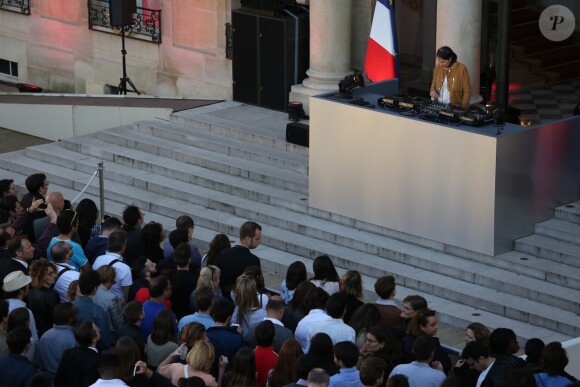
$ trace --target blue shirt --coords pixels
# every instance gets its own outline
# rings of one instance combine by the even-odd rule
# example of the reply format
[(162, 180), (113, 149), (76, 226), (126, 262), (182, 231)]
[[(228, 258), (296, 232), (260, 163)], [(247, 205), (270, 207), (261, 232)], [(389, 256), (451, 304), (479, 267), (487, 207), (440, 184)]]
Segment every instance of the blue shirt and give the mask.
[(99, 342), (100, 348), (105, 349), (114, 343), (110, 330), (109, 318), (103, 308), (93, 302), (92, 299), (87, 296), (79, 296), (72, 302), (78, 309), (77, 325), (84, 321), (91, 321), (99, 328), (101, 337)]
[[(73, 266), (76, 271), (80, 271), (80, 268), (88, 261), (80, 244), (77, 243), (70, 240), (62, 240), (69, 244), (73, 250), (73, 254), (70, 259), (68, 263)], [(47, 248), (47, 257), (50, 262), (54, 261), (51, 254), (51, 249), (56, 243), (62, 241), (56, 238), (58, 237), (53, 237)]]
[(4, 356), (0, 356), (0, 380), (0, 385), (4, 386), (19, 387), (28, 387), (32, 378), (38, 370), (26, 357), (19, 355), (9, 354)]
[(359, 371), (354, 367), (349, 368), (340, 368), (339, 373), (334, 375), (330, 377), (329, 387), (363, 387), (360, 377)]
[(394, 375), (401, 374), (407, 376), (410, 387), (440, 387), (447, 376), (441, 371), (431, 368), (428, 364), (415, 361), (408, 364), (401, 364), (395, 367), (390, 374), (389, 377)]
[(550, 376), (545, 371), (535, 375), (534, 374), (537, 386), (556, 387), (565, 387), (571, 384), (572, 382), (571, 380), (565, 377), (560, 375), (556, 376)]
[[(144, 318), (141, 322), (140, 327), (142, 333), (143, 333), (144, 337), (148, 337), (151, 333), (153, 326), (153, 322), (157, 314), (162, 310), (167, 309), (166, 305), (164, 303), (160, 303), (149, 300), (143, 304), (144, 315), (145, 314)], [(177, 320), (174, 314), (174, 322), (178, 321)], [(177, 323), (174, 324), (177, 325)]]
[(45, 370), (50, 374), (54, 376), (56, 374), (62, 355), (65, 350), (76, 346), (76, 342), (74, 334), (74, 327), (67, 325), (56, 325), (44, 333), (39, 340), (37, 347), (37, 352), (39, 359), (39, 365), (41, 370)]
[(195, 322), (201, 323), (207, 329), (215, 325), (215, 321), (210, 315), (205, 313), (195, 312), (194, 314), (188, 315), (183, 317), (179, 322), (178, 329), (180, 333), (184, 326), (190, 323)]

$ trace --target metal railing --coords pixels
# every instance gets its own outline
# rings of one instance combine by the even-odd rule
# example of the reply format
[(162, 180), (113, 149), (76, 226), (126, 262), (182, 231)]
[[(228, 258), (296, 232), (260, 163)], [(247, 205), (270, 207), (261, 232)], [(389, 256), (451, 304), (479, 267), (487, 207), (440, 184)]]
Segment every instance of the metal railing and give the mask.
[(31, 15), (30, 6), (30, 0), (0, 0), (0, 10), (28, 15)]
[[(132, 23), (131, 25), (124, 27), (125, 31), (126, 37), (150, 42), (158, 44), (162, 43), (161, 24), (161, 9), (153, 9), (137, 7), (136, 13), (133, 14)], [(109, 2), (106, 0), (88, 0), (88, 15), (89, 29), (117, 35), (121, 35), (121, 27), (112, 27), (110, 23), (110, 17)]]

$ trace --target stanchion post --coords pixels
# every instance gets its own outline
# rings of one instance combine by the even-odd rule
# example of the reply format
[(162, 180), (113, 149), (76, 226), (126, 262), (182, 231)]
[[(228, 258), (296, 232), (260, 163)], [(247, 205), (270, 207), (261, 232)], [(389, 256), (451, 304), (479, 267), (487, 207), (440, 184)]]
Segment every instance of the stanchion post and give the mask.
[(104, 186), (104, 164), (101, 160), (101, 162), (98, 162), (99, 180), (99, 185), (100, 207), (100, 211), (101, 223), (104, 221), (105, 209)]

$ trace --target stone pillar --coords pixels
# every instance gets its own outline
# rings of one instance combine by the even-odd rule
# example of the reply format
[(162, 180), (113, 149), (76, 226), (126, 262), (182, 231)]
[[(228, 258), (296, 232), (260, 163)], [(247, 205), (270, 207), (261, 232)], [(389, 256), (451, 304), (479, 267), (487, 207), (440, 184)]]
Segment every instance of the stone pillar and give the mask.
[[(480, 64), (482, 0), (438, 0), (437, 5), (437, 16), (436, 49), (442, 46), (448, 46), (454, 50), (458, 57), (458, 61), (466, 65), (470, 75), (472, 94), (471, 99), (471, 103), (476, 103), (481, 102), (482, 98), (479, 94), (480, 82)], [(433, 53), (433, 64), (435, 60), (435, 53)]]
[(308, 78), (303, 81), (302, 85), (293, 85), (290, 94), (290, 100), (302, 102), (308, 115), (309, 110), (309, 100), (311, 96), (338, 89), (338, 82), (346, 76), (352, 73), (351, 66), (351, 0), (310, 0), (310, 67), (307, 71)]

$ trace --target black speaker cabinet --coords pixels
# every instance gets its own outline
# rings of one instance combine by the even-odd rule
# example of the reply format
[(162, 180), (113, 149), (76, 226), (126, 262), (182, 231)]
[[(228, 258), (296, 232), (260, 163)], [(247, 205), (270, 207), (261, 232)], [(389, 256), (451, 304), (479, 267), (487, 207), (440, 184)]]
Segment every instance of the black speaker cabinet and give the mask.
[(309, 66), (309, 17), (307, 12), (303, 10), (292, 10), (280, 17), (267, 16), (250, 12), (244, 9), (240, 9), (232, 11), (233, 37), (233, 100), (278, 110), (285, 111), (288, 104), (288, 96), (292, 85), (301, 83), (306, 77), (306, 71)]
[(114, 27), (118, 27), (131, 25), (133, 22), (133, 15), (136, 11), (136, 0), (109, 0), (110, 24)]
[(288, 123), (286, 129), (286, 141), (293, 144), (300, 145), (305, 147), (309, 147), (309, 125), (293, 122), (295, 123)]

